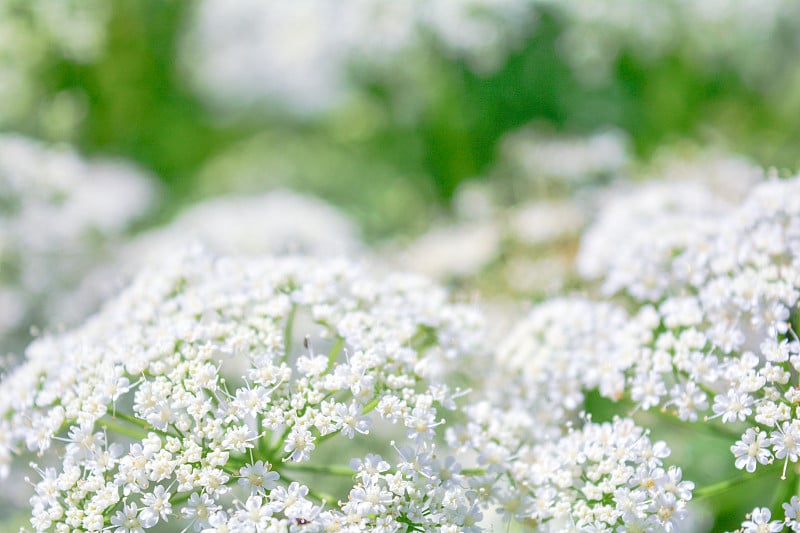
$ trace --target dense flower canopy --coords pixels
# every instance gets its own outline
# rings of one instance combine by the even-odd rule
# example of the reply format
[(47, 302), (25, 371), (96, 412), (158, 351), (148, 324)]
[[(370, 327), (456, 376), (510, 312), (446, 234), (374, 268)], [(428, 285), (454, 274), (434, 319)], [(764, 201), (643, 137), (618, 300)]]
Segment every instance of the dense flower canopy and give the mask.
[[(478, 350), (480, 323), (470, 307), (446, 304), (445, 293), (414, 277), (396, 276), (371, 281), (357, 265), (341, 260), (279, 259), (218, 259), (199, 252), (140, 276), (131, 288), (75, 332), (39, 339), (28, 348), (26, 361), (4, 379), (0, 399), (3, 466), (7, 474), (10, 455), (20, 444), (39, 454), (61, 447), (59, 464), (42, 464), (33, 502), (33, 526), (38, 530), (72, 527), (99, 530), (111, 524), (122, 528), (149, 527), (170, 518), (170, 508), (200, 529), (222, 525), (307, 523), (360, 529), (372, 525), (395, 531), (402, 520), (462, 527), (476, 519), (475, 499), (453, 463), (440, 463), (433, 454), (436, 429), (460, 392), (442, 381), (458, 360)], [(323, 510), (323, 498), (290, 477), (331, 437), (366, 438), (380, 419), (404, 428), (396, 437), (400, 461), (391, 467), (380, 458), (365, 459), (346, 506)], [(244, 504), (226, 498), (237, 481), (251, 493)], [(305, 336), (305, 347), (293, 343), (298, 332)]]

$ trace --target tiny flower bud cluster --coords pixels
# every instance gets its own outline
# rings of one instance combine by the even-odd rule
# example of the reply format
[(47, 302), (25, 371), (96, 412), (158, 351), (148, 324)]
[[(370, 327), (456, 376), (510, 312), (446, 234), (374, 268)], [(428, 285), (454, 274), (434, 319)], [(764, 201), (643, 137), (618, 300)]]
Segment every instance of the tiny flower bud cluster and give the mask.
[[(616, 419), (612, 422), (599, 424), (587, 420), (581, 429), (570, 430), (562, 437), (536, 442), (530, 438), (537, 435), (536, 424), (513, 423), (511, 418), (526, 418), (523, 410), (509, 417), (507, 410), (480, 404), (472, 408), (472, 422), (466, 427), (449, 433), (451, 445), (478, 452), (478, 463), (488, 471), (483, 488), (507, 516), (542, 531), (678, 531), (687, 514), (686, 506), (695, 484), (683, 480), (680, 467), (664, 468), (662, 460), (671, 453), (664, 442), (651, 442), (646, 433), (629, 419)], [(495, 419), (510, 422), (504, 429), (493, 423)]]
[(596, 389), (605, 397), (617, 400), (625, 395), (626, 380), (625, 373), (636, 364), (641, 343), (649, 339), (652, 333), (638, 322), (630, 319), (624, 309), (612, 303), (600, 302), (575, 297), (553, 299), (534, 307), (528, 316), (518, 323), (498, 349), (498, 356), (503, 365), (501, 380), (514, 376), (508, 386), (518, 387), (517, 396), (522, 398), (529, 397), (528, 411), (541, 423), (562, 426), (584, 407), (584, 392)]

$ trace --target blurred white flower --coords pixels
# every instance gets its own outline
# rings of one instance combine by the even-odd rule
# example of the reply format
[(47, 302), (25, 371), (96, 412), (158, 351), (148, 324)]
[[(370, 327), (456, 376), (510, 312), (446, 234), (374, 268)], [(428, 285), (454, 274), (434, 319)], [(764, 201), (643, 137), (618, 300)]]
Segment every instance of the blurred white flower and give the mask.
[(111, 241), (118, 239), (133, 221), (154, 204), (155, 188), (151, 178), (130, 165), (118, 161), (85, 160), (69, 148), (49, 147), (24, 137), (2, 136), (0, 142), (0, 288), (8, 306), (3, 306), (0, 336), (31, 323), (50, 324), (44, 308), (61, 294), (71, 289), (79, 280), (106, 252)]
[(502, 235), (497, 224), (492, 221), (478, 221), (449, 226), (434, 227), (408, 246), (397, 251), (397, 263), (404, 268), (419, 272), (438, 280), (443, 280), (474, 275), (478, 273), (493, 260), (497, 258)]
[(783, 31), (796, 32), (800, 24), (800, 10), (793, 0), (720, 0), (697, 2), (693, 0), (541, 0), (564, 18), (565, 29), (560, 50), (583, 80), (593, 83), (603, 83), (611, 77), (615, 61), (625, 52), (647, 61), (678, 53), (684, 54), (699, 67), (714, 72), (724, 69), (731, 69), (753, 88), (769, 88), (788, 72), (780, 58), (790, 58), (797, 54), (797, 42), (783, 38)]
[(477, 68), (487, 70), (496, 67), (521, 34), (531, 29), (532, 15), (529, 3), (519, 0), (435, 0), (431, 1), (411, 0), (400, 2), (388, 0), (307, 0), (292, 2), (277, 0), (248, 0), (236, 2), (205, 0), (200, 2), (190, 22), (183, 44), (184, 67), (197, 90), (213, 104), (223, 109), (238, 109), (271, 100), (303, 115), (327, 110), (342, 102), (351, 90), (351, 71), (353, 67), (392, 64), (403, 52), (420, 45), (428, 33), (456, 55), (465, 56)]
[(623, 173), (630, 162), (628, 142), (622, 133), (614, 130), (604, 131), (585, 137), (551, 135), (530, 126), (526, 126), (505, 136), (501, 142), (501, 156), (503, 163), (514, 173), (531, 182), (546, 182), (550, 180), (564, 181), (566, 185), (573, 186), (589, 183), (599, 178), (615, 177)]
[(284, 190), (275, 190), (270, 192), (249, 196), (226, 196), (210, 199), (186, 208), (169, 224), (143, 233), (122, 244), (115, 250), (111, 259), (92, 270), (74, 292), (54, 301), (49, 310), (51, 318), (55, 323), (74, 324), (98, 308), (100, 303), (123, 288), (141, 268), (157, 262), (166, 255), (198, 243), (217, 253), (239, 255), (270, 255), (303, 254), (319, 257), (362, 254), (358, 228), (345, 215), (321, 200)]
[[(418, 277), (398, 274), (376, 275), (348, 260), (325, 258), (218, 258), (198, 250), (183, 257), (169, 257), (137, 278), (133, 285), (79, 328), (59, 335), (41, 337), (28, 347), (25, 361), (6, 375), (0, 385), (0, 474), (8, 475), (11, 458), (22, 446), (55, 459), (55, 466), (35, 469), (39, 476), (31, 502), (32, 524), (37, 531), (78, 527), (93, 531), (109, 528), (146, 528), (177, 519), (198, 530), (226, 525), (233, 531), (306, 524), (313, 530), (349, 522), (362, 531), (393, 523), (392, 532), (409, 520), (420, 528), (476, 532), (478, 493), (469, 489), (469, 478), (436, 440), (462, 391), (445, 380), (483, 350), (482, 318), (471, 306), (449, 303), (446, 292)], [(312, 459), (337, 442), (351, 454), (357, 442), (397, 451), (397, 460), (385, 461), (379, 457), (353, 462), (356, 470)], [(321, 472), (353, 479), (349, 497), (325, 503), (325, 475), (306, 485), (293, 478), (298, 472)], [(312, 344), (325, 349), (322, 365), (309, 364), (316, 356)], [(392, 424), (409, 435), (399, 439)], [(305, 336), (305, 347), (292, 342)]]
[(532, 202), (511, 211), (510, 218), (510, 231), (519, 240), (528, 245), (539, 245), (576, 235), (585, 224), (585, 213), (575, 202), (566, 201)]

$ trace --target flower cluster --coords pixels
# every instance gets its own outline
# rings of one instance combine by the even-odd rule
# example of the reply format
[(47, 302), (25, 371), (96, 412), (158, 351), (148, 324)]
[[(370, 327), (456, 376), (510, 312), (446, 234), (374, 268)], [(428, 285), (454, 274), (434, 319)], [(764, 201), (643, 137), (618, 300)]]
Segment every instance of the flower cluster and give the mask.
[[(748, 421), (749, 426), (731, 450), (736, 458), (736, 466), (751, 472), (774, 459), (796, 462), (800, 449), (795, 442), (800, 426), (795, 411), (799, 399), (792, 377), (800, 366), (800, 344), (790, 327), (791, 316), (796, 316), (800, 282), (800, 211), (792, 199), (800, 192), (800, 179), (766, 183), (755, 188), (746, 202), (724, 219), (718, 232), (695, 257), (703, 260), (691, 262), (691, 276), (686, 278), (687, 296), (668, 298), (658, 308), (659, 321), (666, 331), (654, 340), (650, 360), (665, 363), (679, 371), (680, 380), (670, 389), (670, 399), (678, 408), (681, 418), (692, 418), (710, 403), (715, 417), (721, 417), (723, 422)], [(651, 374), (671, 369), (652, 365)], [(683, 270), (678, 257), (675, 262)]]
[(515, 327), (497, 350), (497, 358), (483, 370), (483, 388), (473, 402), (465, 407), (467, 422), (446, 432), (450, 447), (476, 457), (477, 466), (486, 473), (478, 488), (506, 518), (543, 531), (681, 531), (695, 484), (682, 480), (681, 468), (662, 464), (671, 451), (664, 442), (651, 442), (646, 431), (629, 419), (616, 419), (608, 423), (595, 423), (583, 411), (585, 392), (594, 389), (616, 401), (624, 395), (628, 371), (635, 366), (641, 344), (653, 336), (647, 325), (629, 318), (625, 310), (613, 304), (574, 297), (550, 300), (534, 308), (529, 315)]
[(747, 423), (741, 437), (731, 447), (736, 467), (752, 473), (759, 466), (778, 460), (784, 462), (784, 476), (789, 462), (796, 463), (800, 454), (800, 419), (796, 416), (800, 398), (795, 377), (800, 367), (800, 343), (792, 327), (800, 294), (800, 208), (795, 200), (800, 193), (800, 178), (767, 181), (753, 188), (741, 206), (722, 211), (714, 224), (705, 226), (701, 233), (696, 225), (691, 241), (672, 249), (670, 256), (659, 256), (660, 264), (654, 269), (664, 282), (650, 285), (652, 292), (639, 293), (634, 282), (625, 287), (631, 296), (655, 302), (642, 308), (636, 317), (656, 333), (650, 342), (644, 344), (630, 375), (627, 387), (633, 400), (643, 408), (658, 406), (672, 410), (681, 420), (694, 421), (703, 416), (726, 423)]
[(629, 147), (626, 139), (620, 132), (612, 130), (604, 131), (585, 137), (556, 136), (547, 134), (534, 127), (526, 126), (505, 136), (500, 146), (505, 170), (513, 175), (518, 175), (542, 188), (550, 181), (564, 182), (560, 186), (574, 186), (593, 180), (613, 177), (623, 174), (630, 162)]
[(681, 285), (682, 281), (673, 279), (670, 268), (675, 256), (689, 249), (698, 248), (717, 228), (727, 204), (701, 184), (690, 182), (652, 181), (634, 188), (626, 193), (618, 190), (608, 195), (609, 199), (594, 223), (584, 234), (576, 262), (578, 273), (589, 279), (602, 278), (601, 290), (607, 296), (623, 290), (638, 300), (657, 301)]
[(719, 230), (719, 220), (747, 195), (755, 185), (763, 180), (763, 172), (745, 159), (716, 151), (689, 154), (673, 149), (660, 154), (648, 172), (656, 177), (640, 184), (620, 183), (599, 195), (600, 213), (584, 235), (576, 261), (578, 273), (589, 279), (603, 278), (602, 292), (607, 296), (623, 291), (639, 301), (657, 301), (666, 295), (680, 290), (684, 282), (672, 273), (674, 256), (682, 256), (684, 263), (690, 262), (690, 249), (700, 250), (705, 242)]
[(681, 468), (674, 467), (664, 468), (663, 461), (671, 452), (664, 442), (651, 442), (646, 432), (629, 419), (616, 419), (612, 422), (599, 424), (587, 420), (581, 429), (570, 430), (562, 437), (536, 442), (529, 439), (537, 434), (537, 422), (522, 411), (510, 411), (482, 402), (469, 407), (470, 425), (450, 433), (451, 446), (478, 452), (478, 461), (488, 472), (483, 487), (507, 516), (542, 531), (676, 531), (687, 516), (686, 505), (691, 498), (694, 483), (682, 480)]
[[(446, 293), (413, 276), (388, 276), (378, 279), (344, 260), (216, 258), (200, 250), (145, 272), (133, 285), (77, 330), (38, 339), (26, 349), (26, 360), (0, 382), (0, 464), (6, 474), (12, 457), (21, 447), (48, 456), (35, 467), (41, 478), (34, 484), (32, 523), (37, 531), (101, 530), (113, 527), (117, 533), (137, 532), (178, 517), (187, 525), (206, 531), (247, 530), (360, 531), (401, 531), (408, 526), (419, 530), (468, 531), (480, 517), (476, 497), (454, 462), (438, 451), (434, 439), (460, 392), (443, 381), (481, 347), (480, 319), (470, 307), (446, 303)], [(354, 463), (356, 480), (346, 501), (339, 503), (299, 480), (305, 471), (334, 476), (338, 469), (313, 461), (330, 440), (351, 439), (353, 453), (386, 432), (396, 435), (398, 459), (393, 466), (374, 456)]]
[(584, 408), (585, 392), (597, 389), (602, 396), (618, 401), (624, 396), (627, 383), (625, 374), (637, 361), (640, 346), (651, 338), (652, 334), (641, 322), (632, 320), (624, 309), (614, 304), (574, 297), (552, 299), (534, 307), (526, 318), (520, 320), (498, 349), (498, 360), (502, 362), (502, 369), (498, 378), (507, 382), (502, 386), (512, 388), (515, 397), (527, 398), (525, 408), (544, 428), (552, 425), (561, 429)]
[(149, 178), (131, 166), (111, 161), (87, 161), (71, 150), (48, 147), (32, 140), (14, 136), (2, 136), (0, 140), (0, 259), (0, 297), (3, 309), (0, 319), (0, 336), (4, 336), (39, 320), (40, 324), (50, 317), (42, 308), (70, 289), (103, 253), (109, 242), (121, 236), (133, 220), (144, 213), (154, 201), (154, 188)]
[[(552, 300), (535, 307), (527, 318), (520, 322), (498, 351), (500, 362), (512, 372), (509, 376), (489, 374), (488, 383), (515, 398), (502, 403), (515, 414), (526, 410), (529, 418), (518, 416), (505, 421), (506, 431), (493, 425), (488, 434), (511, 435), (517, 427), (537, 424), (538, 434), (549, 440), (584, 407), (585, 392), (593, 390), (612, 400), (627, 399), (640, 409), (658, 408), (672, 413), (682, 421), (735, 424), (738, 437), (730, 440), (734, 466), (751, 474), (761, 465), (781, 461), (785, 478), (790, 465), (800, 459), (800, 418), (796, 415), (800, 399), (795, 377), (800, 369), (800, 342), (793, 329), (800, 289), (800, 178), (765, 181), (752, 188), (737, 208), (707, 191), (689, 198), (687, 184), (650, 184), (609, 209), (589, 232), (580, 254), (584, 274), (590, 272), (602, 278), (601, 290), (610, 295), (621, 291), (638, 303), (632, 315), (613, 302), (568, 298)], [(507, 447), (500, 457), (518, 457), (515, 446)], [(482, 442), (475, 450), (488, 450), (492, 445)], [(601, 250), (611, 242), (619, 243), (616, 249)]]

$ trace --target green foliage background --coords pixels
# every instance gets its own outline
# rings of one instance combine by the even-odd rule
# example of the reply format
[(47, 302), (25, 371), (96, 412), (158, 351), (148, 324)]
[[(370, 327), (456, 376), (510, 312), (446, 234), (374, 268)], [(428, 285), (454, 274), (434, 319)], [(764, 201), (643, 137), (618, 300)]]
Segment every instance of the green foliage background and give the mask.
[[(432, 215), (446, 209), (456, 187), (464, 180), (486, 174), (495, 159), (498, 140), (510, 130), (535, 120), (557, 132), (588, 133), (614, 125), (630, 135), (636, 154), (646, 159), (657, 147), (681, 138), (721, 143), (766, 165), (795, 169), (800, 159), (795, 148), (800, 135), (800, 75), (793, 75), (773, 94), (751, 90), (731, 71), (708, 72), (697, 67), (679, 50), (647, 64), (625, 52), (615, 61), (612, 81), (597, 88), (581, 83), (557, 51), (557, 44), (564, 22), (550, 12), (542, 11), (537, 28), (499, 71), (485, 77), (435, 50), (415, 63), (396, 85), (384, 79), (361, 79), (368, 89), (359, 100), (319, 119), (294, 119), (278, 107), (223, 120), (207, 110), (189, 90), (177, 64), (179, 36), (193, 4), (185, 1), (121, 0), (114, 2), (107, 45), (99, 61), (83, 66), (52, 56), (42, 73), (47, 92), (79, 89), (85, 93), (84, 118), (76, 129), (64, 133), (31, 118), (16, 129), (39, 137), (68, 138), (88, 154), (110, 154), (132, 159), (153, 171), (167, 185), (166, 212), (203, 196), (239, 187), (235, 173), (210, 177), (200, 172), (208, 161), (260, 133), (262, 146), (250, 141), (250, 153), (261, 153), (267, 165), (273, 155), (289, 152), (301, 165), (288, 185), (318, 194), (350, 211), (362, 224), (368, 237), (378, 237), (422, 229)], [(412, 90), (419, 105), (410, 119), (399, 109), (398, 96)]]

